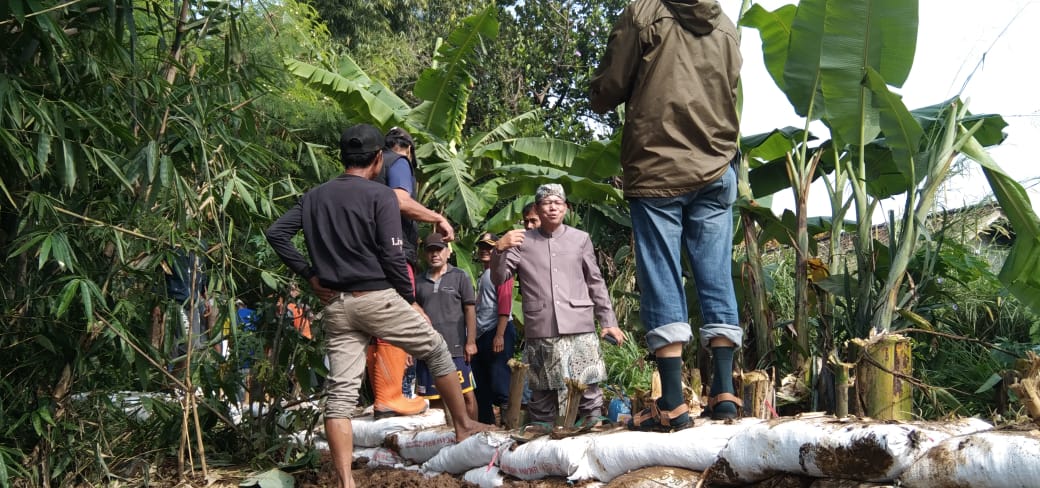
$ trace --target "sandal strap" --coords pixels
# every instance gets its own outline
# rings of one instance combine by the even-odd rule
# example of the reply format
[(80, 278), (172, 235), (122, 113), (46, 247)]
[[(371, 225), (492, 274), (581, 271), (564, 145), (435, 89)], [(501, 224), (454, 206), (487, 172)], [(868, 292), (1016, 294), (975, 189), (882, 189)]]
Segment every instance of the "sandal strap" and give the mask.
[(743, 407), (742, 399), (738, 397), (731, 393), (724, 392), (714, 396), (708, 398), (708, 402), (709, 408), (713, 408), (719, 403), (728, 401), (733, 403), (739, 408)]
[(655, 421), (661, 416), (655, 401), (651, 401), (648, 406), (648, 407), (634, 414), (632, 420), (635, 426), (642, 426), (646, 421), (651, 420)]
[(661, 425), (670, 427), (671, 423), (670, 421), (680, 416), (689, 412), (689, 406), (684, 402), (670, 411), (659, 410), (659, 417)]

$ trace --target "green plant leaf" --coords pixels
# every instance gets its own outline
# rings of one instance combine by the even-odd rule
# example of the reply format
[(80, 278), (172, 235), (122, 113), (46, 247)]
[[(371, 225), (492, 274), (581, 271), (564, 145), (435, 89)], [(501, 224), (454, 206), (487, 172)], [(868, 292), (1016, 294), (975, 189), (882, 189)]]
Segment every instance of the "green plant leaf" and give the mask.
[(763, 55), (767, 71), (781, 91), (785, 91), (784, 69), (788, 58), (789, 43), (794, 19), (797, 9), (796, 5), (784, 5), (771, 12), (766, 10), (758, 4), (753, 4), (744, 14), (740, 20), (740, 25), (757, 29), (762, 40)]
[(1002, 381), (1002, 377), (998, 374), (994, 373), (988, 378), (986, 382), (981, 385), (974, 393), (979, 394), (986, 392), (990, 390), (1000, 382)]
[(415, 109), (415, 115), (419, 116), (418, 125), (424, 127), (433, 135), (447, 141), (460, 141), (473, 80), (470, 70), (477, 60), (477, 49), (483, 41), (496, 39), (498, 32), (497, 7), (491, 3), (483, 10), (464, 19), (462, 26), (452, 31), (445, 42), (440, 45), (435, 56), (435, 66), (424, 70), (415, 84), (414, 94), (425, 102)]

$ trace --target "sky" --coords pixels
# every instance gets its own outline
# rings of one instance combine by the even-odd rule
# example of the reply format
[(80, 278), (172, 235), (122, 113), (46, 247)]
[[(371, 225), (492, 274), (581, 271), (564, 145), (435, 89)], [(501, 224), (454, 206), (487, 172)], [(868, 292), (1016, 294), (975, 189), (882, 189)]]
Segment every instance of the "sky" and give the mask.
[[(919, 0), (919, 28), (917, 49), (912, 70), (906, 83), (893, 91), (901, 94), (907, 107), (913, 109), (938, 103), (960, 93), (972, 113), (1000, 113), (1009, 124), (1005, 142), (989, 151), (1001, 168), (1027, 188), (1035, 211), (1040, 215), (1040, 168), (1033, 142), (1040, 141), (1040, 65), (1037, 61), (1040, 48), (1040, 0)], [(787, 126), (804, 127), (804, 120), (797, 116), (765, 70), (758, 31), (744, 28), (742, 34), (742, 51), (744, 62), (742, 73), (743, 95), (742, 134), (752, 135)], [(936, 205), (945, 208), (957, 208), (979, 202), (991, 195), (988, 184), (977, 164), (971, 163), (965, 172), (953, 178), (938, 195)], [(831, 215), (825, 189), (819, 182), (810, 189), (809, 215)], [(902, 200), (886, 200), (872, 218), (875, 223), (883, 221), (889, 210), (901, 215)], [(794, 206), (790, 189), (773, 195), (773, 210), (778, 213)], [(741, 4), (740, 0), (721, 0), (724, 10), (735, 19)], [(769, 11), (796, 1), (763, 0), (756, 2)], [(811, 129), (826, 134), (822, 124)]]

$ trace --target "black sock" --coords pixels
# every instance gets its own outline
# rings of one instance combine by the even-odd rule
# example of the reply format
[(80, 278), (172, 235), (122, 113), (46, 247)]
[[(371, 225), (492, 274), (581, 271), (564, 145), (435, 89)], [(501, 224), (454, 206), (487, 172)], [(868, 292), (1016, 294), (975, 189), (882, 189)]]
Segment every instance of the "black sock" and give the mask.
[[(715, 397), (721, 393), (735, 393), (732, 379), (733, 375), (733, 365), (734, 347), (713, 347), (712, 350), (714, 371), (710, 395)], [(731, 402), (725, 402), (715, 406), (714, 410), (716, 414), (723, 413), (736, 413), (736, 405)]]
[(714, 374), (711, 389), (711, 395), (714, 396), (720, 393), (734, 393), (734, 389), (732, 380), (733, 366), (734, 347), (712, 347)]
[(671, 410), (683, 403), (684, 399), (682, 391), (682, 361), (681, 357), (658, 357), (657, 362), (658, 368), (661, 380), (661, 385), (662, 395), (658, 402), (658, 406), (665, 410)]

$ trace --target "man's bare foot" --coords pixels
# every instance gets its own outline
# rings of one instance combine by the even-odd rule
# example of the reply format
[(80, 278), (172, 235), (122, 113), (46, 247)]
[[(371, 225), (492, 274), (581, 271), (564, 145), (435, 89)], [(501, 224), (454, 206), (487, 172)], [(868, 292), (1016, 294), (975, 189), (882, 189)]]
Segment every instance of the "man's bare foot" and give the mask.
[(457, 423), (454, 425), (456, 437), (456, 443), (460, 443), (469, 437), (480, 432), (499, 430), (495, 426), (481, 423), (470, 420), (463, 425), (462, 423)]

